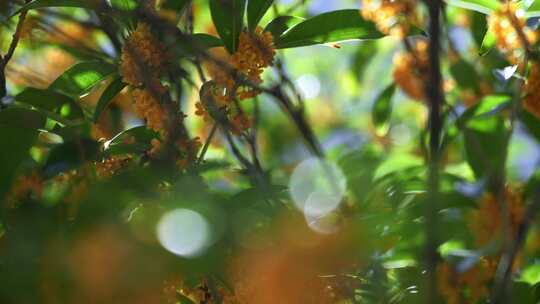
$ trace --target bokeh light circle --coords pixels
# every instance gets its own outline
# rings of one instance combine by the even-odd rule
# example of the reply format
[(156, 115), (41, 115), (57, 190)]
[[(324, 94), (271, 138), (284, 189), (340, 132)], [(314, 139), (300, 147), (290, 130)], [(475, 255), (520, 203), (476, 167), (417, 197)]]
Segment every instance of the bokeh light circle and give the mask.
[(342, 196), (337, 196), (334, 194), (330, 194), (325, 191), (316, 190), (309, 196), (304, 205), (304, 209), (303, 211), (306, 216), (310, 216), (315, 217), (322, 216), (331, 212), (337, 208), (341, 200)]
[(185, 257), (194, 257), (199, 255), (211, 244), (211, 227), (207, 220), (200, 214), (192, 210), (186, 209), (175, 209), (164, 214), (159, 221), (157, 225), (157, 232), (158, 238), (162, 246), (169, 251), (177, 255)]
[(337, 165), (329, 161), (320, 159), (315, 157), (311, 157), (301, 162), (295, 169), (290, 178), (289, 187), (291, 196), (296, 207), (301, 211), (310, 216), (321, 216), (335, 210), (339, 205), (346, 191), (346, 179), (343, 173)]
[(309, 74), (305, 74), (296, 79), (295, 83), (299, 90), (303, 98), (307, 99), (307, 100), (316, 98), (319, 95), (321, 86), (319, 79), (315, 75)]

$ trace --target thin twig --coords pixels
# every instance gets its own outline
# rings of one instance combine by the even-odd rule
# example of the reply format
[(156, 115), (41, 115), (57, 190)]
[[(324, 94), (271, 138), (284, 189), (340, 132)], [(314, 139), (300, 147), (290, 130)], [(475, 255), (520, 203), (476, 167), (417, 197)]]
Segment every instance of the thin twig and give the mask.
[(3, 57), (3, 66), (5, 67), (11, 59), (14, 54), (19, 42), (22, 29), (27, 13), (27, 11), (24, 11), (19, 15), (19, 19), (16, 28), (15, 33), (13, 34), (11, 43), (7, 52)]
[(199, 164), (204, 160), (204, 157), (209, 147), (213, 137), (216, 131), (218, 126), (217, 123), (214, 123), (206, 141), (202, 149), (198, 159), (196, 163)]
[(20, 39), (21, 31), (28, 11), (22, 11), (19, 16), (18, 22), (10, 44), (7, 52), (4, 56), (0, 55), (0, 107), (4, 106), (1, 101), (7, 94), (6, 80), (5, 71), (6, 67), (13, 56), (17, 47), (18, 43)]

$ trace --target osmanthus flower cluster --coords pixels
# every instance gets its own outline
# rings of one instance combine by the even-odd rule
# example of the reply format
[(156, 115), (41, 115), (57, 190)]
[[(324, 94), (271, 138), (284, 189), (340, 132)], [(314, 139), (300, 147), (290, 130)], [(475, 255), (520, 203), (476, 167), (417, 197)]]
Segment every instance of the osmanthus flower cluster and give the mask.
[(167, 89), (157, 81), (151, 84), (151, 88), (147, 89), (135, 89), (132, 91), (132, 95), (134, 102), (134, 107), (135, 113), (146, 121), (147, 127), (157, 132), (165, 132), (166, 126), (167, 116), (158, 98), (160, 96), (167, 93)]
[[(477, 208), (469, 214), (469, 228), (474, 239), (475, 245), (479, 248), (486, 246), (497, 239), (502, 237), (502, 229), (503, 231), (501, 204), (506, 204), (508, 215), (508, 239), (515, 239), (520, 224), (522, 223), (524, 215), (524, 208), (522, 198), (522, 192), (518, 189), (507, 186), (504, 195), (504, 202), (499, 202), (493, 193), (488, 193), (482, 197)], [(502, 253), (500, 252), (493, 256), (483, 257), (473, 266), (460, 272), (447, 262), (440, 264), (437, 270), (438, 284), (439, 291), (447, 300), (449, 304), (463, 303), (464, 298), (468, 299), (467, 303), (475, 303), (479, 300), (486, 297), (489, 291), (488, 287), (494, 278), (499, 258)], [(517, 265), (514, 260), (514, 269)]]
[(482, 198), (479, 204), (478, 209), (473, 211), (470, 215), (469, 227), (475, 239), (476, 245), (480, 247), (485, 245), (497, 238), (501, 238), (502, 228), (503, 228), (502, 219), (502, 209), (501, 204), (505, 203), (509, 219), (508, 237), (513, 238), (516, 234), (524, 216), (525, 209), (523, 205), (521, 190), (507, 186), (505, 193), (504, 202), (498, 201), (494, 194), (488, 193)]
[[(160, 102), (160, 96), (166, 93), (166, 89), (161, 84), (159, 80), (160, 75), (164, 70), (165, 60), (164, 46), (159, 40), (155, 39), (148, 24), (141, 22), (137, 26), (136, 30), (130, 35), (123, 46), (121, 58), (120, 73), (124, 82), (135, 88), (132, 94), (134, 102), (135, 111), (140, 118), (145, 120), (149, 128), (157, 132), (164, 132), (167, 117), (163, 108)], [(150, 83), (152, 88), (150, 88), (144, 86)]]
[(523, 10), (519, 8), (517, 3), (508, 1), (501, 5), (500, 8), (492, 13), (487, 19), (488, 25), (488, 30), (495, 35), (497, 46), (502, 53), (506, 55), (508, 60), (512, 63), (518, 63), (519, 59), (523, 57), (525, 50), (527, 46), (533, 44), (538, 40), (538, 36), (536, 32), (530, 28), (526, 26), (526, 21)]
[[(136, 29), (127, 39), (122, 49), (120, 72), (123, 81), (132, 87), (131, 95), (133, 99), (134, 110), (138, 117), (144, 120), (148, 128), (159, 133), (163, 139), (169, 135), (168, 127), (175, 114), (178, 119), (181, 123), (186, 115), (182, 113), (169, 113), (163, 103), (170, 99), (167, 87), (162, 84), (160, 78), (165, 71), (168, 60), (168, 55), (165, 51), (165, 45), (155, 37), (149, 24), (143, 22), (139, 22)], [(187, 139), (183, 133), (175, 142), (179, 155), (178, 164), (181, 169), (185, 169), (194, 160), (201, 145), (199, 138)], [(152, 157), (158, 157), (162, 148), (161, 140), (154, 139), (148, 154)]]
[(133, 160), (132, 155), (126, 156), (117, 156), (104, 159), (98, 162), (96, 162), (95, 167), (96, 171), (96, 175), (98, 179), (106, 179), (111, 177), (118, 173), (122, 169), (129, 165)]
[(525, 86), (525, 95), (522, 102), (523, 108), (525, 109), (540, 119), (540, 67), (540, 63), (536, 62), (533, 62), (530, 69), (526, 85)]
[[(440, 264), (437, 270), (437, 275), (438, 279), (437, 284), (440, 293), (446, 300), (448, 304), (475, 303), (486, 296), (489, 293), (488, 284), (494, 277), (497, 265), (493, 259), (480, 258), (476, 265), (464, 271), (460, 272), (447, 262)], [(463, 301), (467, 296), (468, 293), (468, 301)]]
[(17, 178), (14, 182), (8, 195), (6, 199), (6, 206), (13, 208), (17, 206), (17, 203), (29, 196), (34, 196), (39, 198), (42, 194), (44, 187), (44, 179), (36, 172), (32, 172), (28, 175), (22, 175)]
[[(539, 37), (536, 31), (527, 26), (523, 10), (519, 7), (518, 3), (508, 1), (503, 4), (488, 17), (488, 26), (490, 31), (495, 35), (497, 47), (506, 57), (510, 63), (519, 64), (525, 57), (525, 53), (531, 51), (529, 48), (538, 41)], [(529, 73), (524, 89), (525, 93), (522, 102), (522, 107), (540, 119), (540, 94), (538, 90), (540, 83), (540, 69), (539, 62), (533, 58), (529, 58), (532, 59), (530, 66)]]
[(361, 5), (361, 14), (364, 19), (374, 22), (378, 30), (383, 33), (391, 35), (398, 38), (404, 38), (409, 32), (412, 26), (419, 23), (419, 16), (416, 8), (418, 4), (416, 0), (362, 0)]
[[(407, 48), (401, 52), (396, 53), (393, 59), (393, 71), (392, 75), (395, 83), (404, 93), (416, 101), (425, 102), (426, 100), (425, 92), (426, 88), (426, 84), (429, 80), (430, 71), (429, 64), (429, 56), (428, 52), (429, 44), (429, 40), (421, 38), (422, 39), (415, 39), (413, 43), (407, 42)], [(454, 80), (446, 77), (443, 81), (443, 90), (446, 92), (450, 91), (455, 85)]]
[(394, 81), (398, 87), (410, 97), (416, 100), (423, 101), (425, 98), (425, 83), (429, 74), (428, 42), (424, 39), (420, 39), (415, 41), (410, 50), (395, 54), (393, 61), (394, 65), (393, 75)]
[[(251, 126), (251, 120), (239, 109), (234, 109), (234, 101), (239, 100), (246, 100), (257, 96), (261, 92), (253, 87), (261, 84), (263, 80), (261, 76), (265, 68), (271, 66), (276, 55), (272, 33), (263, 31), (262, 27), (258, 27), (252, 32), (246, 31), (240, 32), (238, 48), (233, 54), (226, 53), (223, 49), (214, 50), (212, 54), (215, 60), (209, 60), (205, 66), (208, 73), (215, 84), (213, 91), (213, 98), (216, 102), (216, 106), (223, 109), (232, 125), (233, 132), (240, 133)], [(196, 115), (203, 117), (206, 121), (210, 118), (208, 106), (201, 101), (196, 104)]]
[(37, 200), (42, 199), (44, 193), (49, 190), (60, 191), (63, 195), (63, 201), (69, 205), (68, 212), (68, 217), (73, 218), (79, 203), (82, 198), (86, 196), (92, 183), (98, 180), (105, 180), (110, 178), (117, 174), (132, 163), (133, 158), (130, 154), (126, 156), (115, 156), (97, 161), (92, 164), (86, 161), (80, 168), (71, 170), (57, 174), (53, 178), (47, 179), (37, 171), (33, 171), (26, 175), (21, 175), (14, 181), (6, 198), (6, 207), (14, 208), (19, 204), (29, 198)]
[(179, 150), (183, 157), (177, 161), (178, 167), (182, 169), (186, 169), (189, 165), (197, 160), (198, 152), (202, 146), (199, 136), (191, 139), (185, 139), (181, 138), (177, 140), (176, 144)]

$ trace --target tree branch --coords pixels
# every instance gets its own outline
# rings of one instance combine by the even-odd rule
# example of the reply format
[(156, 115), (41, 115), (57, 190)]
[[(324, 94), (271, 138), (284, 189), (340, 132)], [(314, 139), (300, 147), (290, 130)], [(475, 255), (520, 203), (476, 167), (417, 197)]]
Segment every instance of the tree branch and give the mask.
[(439, 174), (440, 144), (442, 125), (441, 106), (444, 102), (444, 97), (442, 91), (442, 80), (439, 54), (440, 50), (441, 31), (440, 28), (440, 18), (442, 3), (440, 0), (425, 0), (429, 13), (429, 28), (428, 32), (430, 41), (429, 44), (429, 77), (425, 87), (426, 95), (429, 102), (429, 132), (430, 136), (429, 143), (428, 189), (427, 200), (425, 203), (425, 233), (426, 237), (425, 246), (425, 264), (427, 272), (426, 280), (426, 292), (425, 303), (437, 303), (436, 277), (436, 271), (438, 259), (437, 246), (438, 246), (437, 231), (438, 220), (437, 219), (437, 206), (439, 187)]
[(6, 80), (5, 73), (5, 69), (7, 65), (13, 56), (17, 47), (20, 37), (23, 24), (27, 14), (27, 11), (22, 11), (19, 16), (19, 19), (9, 47), (7, 53), (3, 56), (0, 55), (0, 100), (7, 95)]

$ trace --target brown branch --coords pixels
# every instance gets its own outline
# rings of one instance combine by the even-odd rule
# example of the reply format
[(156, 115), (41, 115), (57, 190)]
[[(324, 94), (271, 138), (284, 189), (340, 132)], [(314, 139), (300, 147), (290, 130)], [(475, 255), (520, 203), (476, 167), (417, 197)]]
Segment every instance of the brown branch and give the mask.
[[(521, 248), (523, 240), (519, 238), (524, 238), (527, 230), (529, 225), (528, 221), (524, 218), (525, 227), (525, 231), (521, 232), (521, 224), (518, 232), (518, 236), (514, 240), (510, 239), (510, 218), (509, 209), (506, 201), (504, 185), (506, 177), (504, 170), (508, 155), (508, 147), (512, 137), (516, 118), (517, 120), (521, 109), (521, 95), (525, 81), (521, 79), (515, 82), (514, 93), (510, 118), (510, 128), (505, 137), (505, 146), (503, 158), (504, 162), (502, 172), (496, 177), (494, 182), (497, 190), (497, 201), (501, 208), (501, 214), (503, 225), (502, 230), (502, 234), (505, 238), (503, 245), (503, 253), (500, 259), (496, 272), (495, 281), (490, 296), (491, 302), (495, 304), (500, 303), (506, 303), (509, 293), (512, 269), (517, 252)], [(519, 73), (523, 75), (526, 71), (529, 59), (533, 54), (530, 49), (530, 45), (519, 24), (515, 15), (507, 14), (515, 31), (517, 32), (525, 51), (523, 60), (520, 66)], [(540, 200), (540, 191), (538, 191), (538, 197), (535, 197), (533, 203), (526, 213), (525, 218), (536, 214), (538, 208), (537, 201)]]
[(440, 19), (442, 4), (441, 0), (425, 0), (429, 13), (429, 77), (426, 81), (425, 89), (427, 98), (429, 102), (429, 131), (430, 137), (429, 146), (430, 150), (428, 172), (428, 190), (427, 199), (425, 203), (425, 233), (426, 237), (425, 246), (425, 264), (427, 272), (426, 279), (426, 295), (424, 301), (426, 303), (437, 303), (436, 272), (438, 260), (437, 248), (438, 244), (437, 233), (438, 229), (437, 210), (437, 205), (439, 190), (439, 180), (440, 142), (442, 127), (441, 106), (444, 102), (444, 97), (442, 91), (442, 79), (440, 63), (440, 42), (441, 38)]
[(11, 59), (14, 54), (19, 42), (22, 29), (27, 13), (27, 11), (23, 11), (19, 16), (19, 19), (16, 28), (15, 33), (13, 34), (11, 43), (7, 52), (3, 57), (3, 61), (2, 63), (4, 67), (6, 66)]
[(21, 31), (28, 11), (22, 11), (19, 16), (19, 19), (16, 28), (15, 32), (12, 37), (12, 39), (7, 52), (4, 56), (0, 55), (0, 100), (7, 95), (5, 69), (7, 65), (13, 56), (17, 47), (18, 43), (20, 39)]
[(217, 123), (214, 123), (211, 130), (203, 147), (197, 161), (197, 164), (201, 164), (204, 159), (204, 157), (209, 147), (213, 137), (217, 129), (218, 125)]
[(506, 303), (506, 299), (508, 291), (507, 285), (510, 280), (514, 263), (519, 252), (523, 246), (528, 232), (540, 208), (540, 186), (537, 186), (533, 194), (532, 200), (525, 212), (524, 217), (518, 228), (517, 233), (509, 246), (507, 251), (501, 257), (497, 271), (499, 279), (496, 278), (495, 287), (493, 290), (492, 299), (492, 303)]

